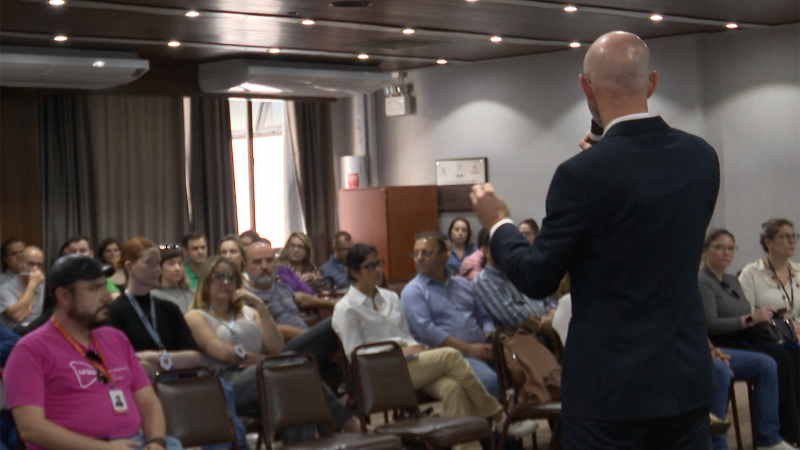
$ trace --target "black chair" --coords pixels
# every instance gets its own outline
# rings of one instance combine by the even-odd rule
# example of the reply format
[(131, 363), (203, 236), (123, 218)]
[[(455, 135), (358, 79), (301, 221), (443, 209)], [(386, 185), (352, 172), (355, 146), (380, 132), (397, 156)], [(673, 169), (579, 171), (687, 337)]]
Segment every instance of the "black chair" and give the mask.
[(353, 351), (351, 359), (356, 388), (356, 396), (363, 429), (366, 430), (367, 415), (377, 412), (404, 410), (410, 412), (411, 418), (397, 422), (389, 423), (375, 428), (375, 434), (398, 435), (406, 445), (421, 445), (431, 450), (441, 447), (448, 447), (458, 444), (481, 440), (488, 443), (492, 450), (494, 446), (491, 427), (485, 418), (475, 417), (421, 417), (417, 400), (402, 351), (397, 343), (391, 341), (359, 346)]
[(168, 435), (177, 439), (186, 447), (190, 447), (226, 443), (232, 443), (235, 450), (239, 448), (235, 431), (228, 409), (218, 375), (206, 368), (194, 368), (161, 372), (157, 373), (153, 385), (155, 391), (161, 402), (166, 421)]
[(556, 402), (533, 405), (526, 404), (516, 405), (514, 401), (507, 396), (507, 390), (511, 388), (516, 392), (518, 387), (513, 383), (506, 363), (503, 342), (500, 338), (503, 334), (511, 335), (520, 328), (529, 332), (531, 339), (537, 339), (536, 335), (532, 330), (522, 327), (511, 327), (498, 329), (492, 336), (492, 342), (496, 359), (497, 374), (502, 406), (508, 418), (501, 432), (499, 450), (503, 449), (509, 424), (518, 421), (530, 419), (547, 419), (551, 425), (552, 437), (549, 449), (554, 450), (561, 448), (561, 402)]
[[(333, 425), (321, 378), (315, 361), (310, 355), (301, 353), (264, 358), (259, 364), (257, 376), (266, 448), (272, 450), (270, 432), (276, 432), (292, 427), (327, 423), (332, 431)], [(342, 433), (315, 440), (284, 444), (281, 449), (305, 450), (320, 449), (342, 450), (346, 449), (383, 450), (402, 450), (402, 442), (394, 436), (387, 436), (347, 433)]]

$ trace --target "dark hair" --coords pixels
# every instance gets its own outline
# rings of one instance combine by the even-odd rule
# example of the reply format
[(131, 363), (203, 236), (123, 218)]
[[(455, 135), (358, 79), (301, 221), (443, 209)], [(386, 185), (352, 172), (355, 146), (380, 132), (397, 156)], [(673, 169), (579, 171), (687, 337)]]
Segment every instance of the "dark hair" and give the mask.
[(65, 251), (70, 244), (76, 244), (85, 240), (91, 250), (91, 241), (86, 237), (82, 235), (76, 235), (67, 240), (61, 247), (59, 252), (59, 256), (63, 255)]
[(172, 244), (168, 245), (159, 245), (160, 255), (160, 264), (164, 264), (167, 260), (179, 257), (183, 259), (182, 247), (176, 244)]
[(190, 232), (184, 236), (182, 240), (182, 244), (183, 248), (188, 248), (188, 243), (191, 241), (197, 240), (203, 238), (201, 239), (206, 239), (205, 235), (195, 232)]
[(348, 251), (346, 259), (347, 273), (348, 280), (355, 281), (351, 275), (351, 270), (359, 270), (361, 266), (368, 256), (373, 253), (377, 253), (376, 247), (366, 244), (356, 244)]
[(68, 240), (67, 242), (63, 243), (60, 248), (59, 250), (58, 257), (63, 256), (65, 255), (65, 251), (67, 250), (70, 243)]
[(426, 231), (415, 234), (414, 239), (415, 244), (419, 239), (432, 239), (436, 241), (438, 248), (440, 252), (447, 252), (446, 240), (445, 236), (441, 233), (437, 231)]
[[(24, 241), (16, 237), (12, 237), (3, 242), (2, 247), (0, 250), (0, 256), (4, 259), (7, 255), (7, 247), (18, 242), (24, 245)], [(7, 269), (5, 262), (2, 262), (2, 269), (5, 270)]]
[[(103, 258), (103, 254), (106, 248), (112, 244), (116, 244), (121, 251), (121, 246), (119, 242), (113, 237), (109, 237), (101, 241), (96, 250), (95, 254), (95, 258), (101, 261), (105, 262)], [(115, 262), (110, 263), (115, 265)]]
[(332, 241), (332, 246), (335, 247), (339, 239), (341, 239), (349, 242), (350, 241), (352, 240), (352, 236), (347, 232), (343, 231), (338, 231), (335, 235)]
[(717, 228), (710, 230), (707, 234), (705, 239), (703, 249), (707, 250), (712, 243), (721, 236), (725, 235), (729, 236), (735, 243), (735, 238), (732, 233), (725, 229), (721, 228)]
[(244, 237), (248, 237), (253, 241), (255, 241), (261, 237), (253, 230), (247, 230), (243, 232), (239, 235), (240, 240), (246, 238)]
[(488, 229), (483, 227), (478, 231), (477, 242), (477, 246), (478, 248), (482, 247), (486, 247), (490, 246), (490, 233)]
[(467, 233), (467, 237), (464, 246), (468, 248), (471, 244), (471, 236), (472, 238), (471, 226), (469, 222), (466, 218), (462, 217), (456, 217), (451, 223), (448, 229), (447, 236), (452, 241), (451, 235), (454, 225), (459, 221), (466, 223)]
[(530, 219), (526, 219), (521, 222), (520, 221), (520, 225), (525, 224), (529, 226), (532, 230), (534, 234), (534, 235), (538, 234), (540, 229), (538, 223), (532, 218), (528, 218)]
[(762, 229), (760, 235), (760, 243), (765, 252), (769, 252), (765, 242), (767, 239), (772, 240), (776, 237), (781, 227), (788, 225), (794, 229), (793, 223), (787, 219), (783, 218), (772, 218), (762, 224)]

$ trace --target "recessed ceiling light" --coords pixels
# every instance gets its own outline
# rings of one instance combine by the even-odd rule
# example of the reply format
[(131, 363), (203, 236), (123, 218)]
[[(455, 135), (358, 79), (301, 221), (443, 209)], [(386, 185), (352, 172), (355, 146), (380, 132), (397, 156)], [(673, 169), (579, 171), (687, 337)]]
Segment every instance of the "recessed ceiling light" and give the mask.
[(415, 33), (415, 30), (411, 28), (405, 28), (407, 29), (403, 29), (402, 32), (403, 34), (410, 35)]
[(68, 39), (67, 36), (62, 35), (58, 35), (53, 38), (55, 42), (63, 42), (67, 40)]
[(60, 6), (65, 4), (65, 1), (63, 0), (50, 0), (47, 2), (51, 5), (56, 6)]
[(464, 0), (467, 2), (477, 2), (480, 0)]
[(99, 67), (97, 68), (103, 67), (105, 66), (105, 62), (100, 60), (93, 62), (93, 67)]
[(502, 37), (498, 36), (492, 36), (490, 39), (490, 41), (494, 43), (498, 43), (502, 41)]
[(281, 51), (281, 49), (277, 48), (271, 48), (270, 50), (269, 48), (269, 53), (276, 54), (280, 53)]
[(443, 59), (438, 59), (436, 62), (437, 64), (441, 65), (445, 65), (449, 62), (447, 60)]
[(364, 60), (369, 59), (369, 55), (367, 54), (362, 53), (357, 56), (358, 59)]
[(736, 29), (738, 28), (738, 24), (734, 23), (728, 23), (727, 25), (726, 23), (726, 28), (731, 29)]
[(301, 23), (303, 25), (307, 25), (307, 26), (316, 24), (315, 23), (315, 21), (311, 19), (304, 19), (306, 20), (302, 20)]
[(579, 9), (576, 6), (572, 5), (568, 5), (563, 8), (564, 11), (570, 13), (575, 12)]
[(178, 41), (171, 41), (166, 44), (170, 47), (178, 47), (182, 44)]
[(569, 44), (569, 46), (572, 48), (579, 48), (581, 47), (581, 43), (576, 41), (574, 41)]
[(654, 14), (650, 16), (650, 20), (653, 21), (659, 21), (663, 20), (663, 16), (662, 16), (659, 14)]
[(197, 11), (195, 10), (191, 10), (187, 12), (186, 11), (185, 16), (188, 17), (193, 18), (201, 16), (199, 15), (201, 14)]

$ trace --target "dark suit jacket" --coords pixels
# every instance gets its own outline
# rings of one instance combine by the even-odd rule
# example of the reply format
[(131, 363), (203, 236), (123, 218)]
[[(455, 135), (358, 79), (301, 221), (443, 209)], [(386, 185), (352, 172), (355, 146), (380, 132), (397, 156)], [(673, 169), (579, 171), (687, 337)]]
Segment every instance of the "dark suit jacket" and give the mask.
[(660, 117), (617, 123), (597, 145), (559, 165), (551, 183), (546, 202), (547, 214), (533, 244), (529, 245), (512, 224), (499, 227), (491, 241), (491, 254), (518, 288), (533, 299), (553, 294), (566, 271), (571, 277), (572, 315), (569, 337), (563, 355), (563, 414), (574, 418), (623, 420), (668, 417), (710, 405), (714, 388), (706, 325), (696, 277), (705, 233), (716, 202), (719, 185), (719, 163), (714, 149), (701, 139), (669, 127)]

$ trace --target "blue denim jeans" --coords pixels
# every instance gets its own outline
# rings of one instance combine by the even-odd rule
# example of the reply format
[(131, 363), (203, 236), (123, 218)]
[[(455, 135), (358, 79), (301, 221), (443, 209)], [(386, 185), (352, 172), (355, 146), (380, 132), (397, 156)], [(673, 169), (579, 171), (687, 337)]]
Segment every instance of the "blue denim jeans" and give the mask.
[(483, 361), (467, 357), (463, 357), (469, 364), (473, 371), (481, 381), (485, 388), (487, 389), (488, 393), (500, 401), (499, 384), (498, 385), (497, 375), (494, 369), (487, 363)]
[[(756, 425), (756, 441), (759, 446), (773, 445), (781, 441), (778, 408), (779, 399), (777, 366), (773, 358), (759, 352), (722, 348), (723, 352), (731, 356), (730, 363), (730, 368), (721, 361), (715, 360), (714, 365), (718, 391), (717, 395), (713, 401), (711, 410), (717, 417), (724, 418), (726, 414), (728, 397), (731, 380), (745, 380), (753, 383), (753, 415), (751, 419)], [(727, 450), (727, 437), (724, 435), (713, 438), (712, 442), (715, 450)]]
[[(176, 439), (168, 436), (165, 438), (166, 444), (166, 450), (183, 450), (181, 443)], [(139, 442), (141, 445), (140, 447), (136, 447), (135, 450), (142, 450), (144, 447), (146, 442), (143, 434), (141, 433), (124, 439), (127, 439)]]

